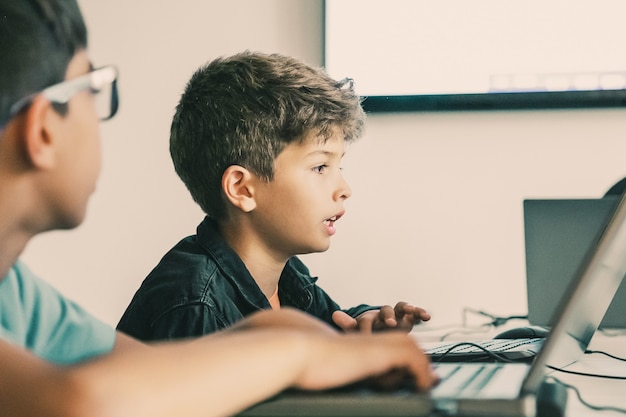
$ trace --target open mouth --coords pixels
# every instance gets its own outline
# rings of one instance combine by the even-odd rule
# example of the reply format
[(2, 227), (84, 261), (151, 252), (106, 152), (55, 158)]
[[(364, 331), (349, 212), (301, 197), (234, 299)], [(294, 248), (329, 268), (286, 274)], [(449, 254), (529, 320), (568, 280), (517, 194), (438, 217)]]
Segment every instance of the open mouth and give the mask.
[(334, 216), (330, 218), (325, 220), (324, 223), (327, 227), (333, 226), (334, 222), (338, 220), (338, 216)]
[(343, 216), (343, 212), (336, 215), (325, 220), (323, 221), (324, 225), (328, 228), (334, 229), (334, 223), (338, 220)]

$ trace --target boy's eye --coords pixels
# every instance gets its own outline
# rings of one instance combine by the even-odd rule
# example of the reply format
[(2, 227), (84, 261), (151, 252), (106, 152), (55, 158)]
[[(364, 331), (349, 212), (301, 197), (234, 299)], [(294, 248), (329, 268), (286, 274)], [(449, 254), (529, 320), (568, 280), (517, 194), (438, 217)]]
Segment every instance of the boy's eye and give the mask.
[(328, 167), (326, 164), (322, 164), (322, 165), (317, 166), (313, 168), (314, 171), (321, 174), (324, 170), (324, 169)]

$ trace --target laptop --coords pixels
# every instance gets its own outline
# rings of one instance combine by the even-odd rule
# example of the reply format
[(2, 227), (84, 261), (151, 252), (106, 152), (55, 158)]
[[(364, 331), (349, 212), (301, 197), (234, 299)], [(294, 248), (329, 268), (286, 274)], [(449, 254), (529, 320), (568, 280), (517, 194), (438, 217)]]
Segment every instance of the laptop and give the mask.
[[(612, 195), (599, 199), (527, 199), (523, 201), (528, 311), (528, 321), (534, 326), (551, 327), (555, 309), (557, 305), (554, 301), (560, 299), (568, 286), (574, 278), (584, 259), (595, 246), (617, 205), (620, 197)], [(476, 341), (472, 344), (445, 342), (425, 343), (424, 347), (434, 360), (455, 362), (462, 361), (481, 361), (494, 360), (492, 355), (487, 353), (482, 349), (487, 349), (505, 359), (517, 361), (532, 361), (544, 342), (542, 338), (526, 338), (511, 340), (488, 340)], [(620, 286), (599, 327), (621, 328), (626, 327), (626, 279)]]
[[(441, 383), (427, 394), (414, 392), (408, 389), (380, 392), (367, 389), (347, 389), (322, 392), (286, 391), (243, 412), (240, 416), (257, 417), (370, 416), (418, 417), (441, 413), (454, 416), (485, 416), (516, 417), (541, 415), (544, 388), (549, 387), (544, 380), (546, 366), (562, 368), (576, 361), (583, 355), (618, 289), (626, 272), (626, 197), (623, 197), (594, 248), (585, 259), (574, 280), (570, 283), (554, 313), (553, 327), (532, 363), (438, 363), (435, 368), (442, 378)], [(549, 404), (550, 409), (564, 408), (564, 395), (556, 395), (557, 403)]]
[[(556, 307), (552, 300), (559, 300), (576, 273), (587, 253), (593, 248), (619, 200), (616, 196), (597, 199), (528, 199), (523, 202), (526, 261), (527, 295), (528, 305), (528, 319), (531, 324), (549, 327)], [(626, 279), (619, 288), (600, 325), (605, 328), (626, 328)]]

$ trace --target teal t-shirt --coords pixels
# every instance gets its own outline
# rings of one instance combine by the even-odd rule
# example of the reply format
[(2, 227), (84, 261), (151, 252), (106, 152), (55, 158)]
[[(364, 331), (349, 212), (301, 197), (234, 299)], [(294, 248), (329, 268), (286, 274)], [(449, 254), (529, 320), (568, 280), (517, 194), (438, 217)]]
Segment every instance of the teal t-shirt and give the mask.
[(63, 296), (51, 286), (37, 277), (22, 263), (18, 261), (0, 283), (0, 338), (27, 349), (43, 359), (59, 364), (71, 364), (112, 351), (115, 340), (115, 330), (88, 313), (76, 304)]

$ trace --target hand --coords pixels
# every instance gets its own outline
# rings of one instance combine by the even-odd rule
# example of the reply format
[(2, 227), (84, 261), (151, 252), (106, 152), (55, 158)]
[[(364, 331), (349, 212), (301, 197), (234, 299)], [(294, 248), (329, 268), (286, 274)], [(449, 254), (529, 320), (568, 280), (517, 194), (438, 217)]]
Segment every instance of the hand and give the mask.
[(332, 317), (335, 324), (345, 331), (353, 331), (357, 330), (362, 332), (369, 333), (373, 331), (390, 330), (402, 330), (408, 332), (412, 330), (413, 326), (421, 322), (430, 320), (431, 316), (423, 309), (409, 304), (405, 302), (398, 302), (395, 307), (386, 305), (377, 310), (368, 311), (355, 318), (351, 317), (343, 311), (335, 311)]
[[(357, 382), (375, 386), (379, 389), (391, 389), (407, 382), (407, 377), (419, 390), (426, 390), (433, 386), (439, 379), (433, 371), (429, 360), (413, 339), (401, 333), (372, 335), (362, 334), (341, 334), (326, 324), (299, 310), (288, 308), (278, 310), (267, 310), (255, 313), (221, 333), (225, 334), (239, 330), (248, 330), (241, 333), (258, 332), (271, 332), (273, 339), (280, 340), (282, 344), (288, 344), (286, 336), (276, 336), (284, 331), (301, 333), (307, 352), (302, 364), (304, 368), (297, 380), (293, 382), (293, 386), (302, 389), (326, 389)], [(290, 347), (289, 352), (296, 353), (298, 349)], [(357, 321), (343, 313), (352, 323)]]
[(349, 383), (361, 382), (385, 389), (392, 389), (401, 384), (405, 384), (408, 378), (419, 391), (427, 390), (437, 384), (439, 378), (434, 372), (428, 358), (413, 339), (404, 334), (395, 332), (374, 335), (350, 334), (331, 338), (312, 335), (307, 342), (309, 353), (305, 362), (306, 366), (296, 381), (295, 386), (302, 389), (325, 389)]

